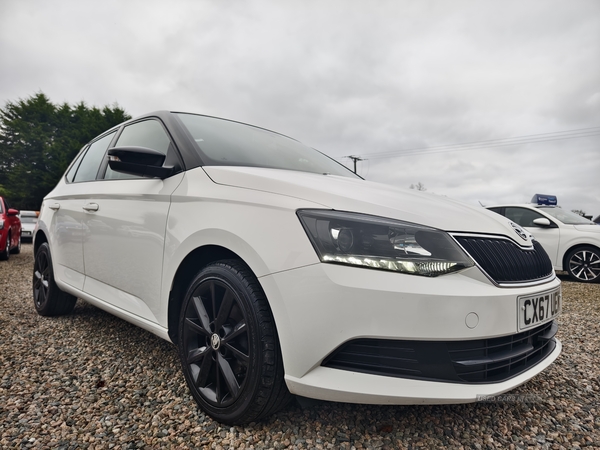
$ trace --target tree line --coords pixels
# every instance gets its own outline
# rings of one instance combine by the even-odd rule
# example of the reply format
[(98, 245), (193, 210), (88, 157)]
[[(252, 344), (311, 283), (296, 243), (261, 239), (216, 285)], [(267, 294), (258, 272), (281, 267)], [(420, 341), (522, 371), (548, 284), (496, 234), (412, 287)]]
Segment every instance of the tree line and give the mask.
[(101, 108), (89, 107), (83, 102), (74, 105), (52, 103), (46, 95), (40, 92), (25, 99), (20, 99), (15, 102), (8, 101), (4, 107), (0, 109), (0, 195), (6, 197), (14, 208), (29, 210), (39, 210), (44, 196), (54, 188), (77, 153), (86, 143), (104, 131), (122, 122), (131, 118), (124, 109), (116, 105)]

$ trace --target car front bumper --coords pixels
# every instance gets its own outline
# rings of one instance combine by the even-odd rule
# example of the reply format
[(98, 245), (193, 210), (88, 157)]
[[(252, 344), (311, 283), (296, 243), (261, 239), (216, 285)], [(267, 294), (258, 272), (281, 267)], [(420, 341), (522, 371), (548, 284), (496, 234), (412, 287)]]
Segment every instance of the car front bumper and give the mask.
[(484, 384), (465, 384), (416, 380), (381, 376), (369, 374), (339, 370), (319, 366), (301, 378), (286, 375), (286, 382), (290, 391), (295, 394), (306, 397), (330, 401), (353, 403), (401, 405), (469, 403), (479, 401), (484, 401), (491, 397), (505, 393), (528, 381), (548, 367), (560, 354), (562, 347), (560, 341), (556, 340), (556, 346), (552, 353), (541, 362), (524, 373), (503, 382)]
[(480, 397), (500, 394), (520, 385), (539, 373), (558, 357), (562, 347), (559, 341), (552, 339), (552, 347), (534, 364), (504, 379), (478, 383), (426, 380), (415, 377), (392, 376), (322, 366), (330, 354), (356, 339), (422, 341), (473, 341), (518, 335), (518, 297), (560, 288), (560, 281), (555, 278), (539, 285), (504, 288), (496, 287), (475, 267), (459, 273), (431, 278), (329, 264), (317, 264), (262, 277), (260, 281), (271, 304), (281, 345), (288, 388), (292, 393), (307, 397), (343, 402), (388, 404), (457, 403), (477, 401)]

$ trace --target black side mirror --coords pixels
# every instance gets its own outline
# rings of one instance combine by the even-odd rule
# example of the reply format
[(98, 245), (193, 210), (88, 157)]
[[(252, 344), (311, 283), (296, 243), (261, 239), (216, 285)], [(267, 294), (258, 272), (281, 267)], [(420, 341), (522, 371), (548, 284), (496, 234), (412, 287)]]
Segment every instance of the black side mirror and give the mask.
[(127, 146), (129, 147), (115, 147), (108, 150), (109, 165), (112, 170), (119, 172), (147, 177), (156, 177), (162, 179), (166, 178), (173, 174), (173, 167), (163, 167), (166, 155), (155, 150), (143, 147)]

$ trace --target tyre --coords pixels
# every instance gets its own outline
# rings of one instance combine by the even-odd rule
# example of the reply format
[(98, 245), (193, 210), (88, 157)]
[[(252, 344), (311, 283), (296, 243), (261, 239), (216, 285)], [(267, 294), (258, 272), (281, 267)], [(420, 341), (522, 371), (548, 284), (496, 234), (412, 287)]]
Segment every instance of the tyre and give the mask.
[(5, 247), (1, 252), (0, 250), (0, 260), (9, 260), (10, 254), (10, 240), (11, 238), (10, 233), (7, 235)]
[(41, 316), (56, 316), (70, 313), (74, 308), (77, 298), (70, 294), (61, 291), (56, 284), (54, 278), (52, 261), (49, 247), (47, 243), (42, 243), (35, 254), (33, 276), (33, 296), (35, 309)]
[(19, 254), (21, 251), (21, 238), (20, 233), (18, 237), (18, 242), (16, 247), (11, 250), (11, 253), (14, 254)]
[(211, 264), (200, 271), (189, 287), (183, 302), (179, 324), (178, 345), (180, 358), (185, 378), (192, 395), (203, 410), (217, 421), (228, 424), (240, 424), (256, 421), (272, 414), (287, 404), (292, 397), (285, 384), (282, 359), (273, 316), (263, 291), (254, 275), (244, 264), (235, 260), (227, 260)]
[(569, 252), (566, 259), (567, 261), (566, 269), (570, 277), (576, 281), (588, 283), (600, 281), (600, 250), (590, 246), (575, 248)]

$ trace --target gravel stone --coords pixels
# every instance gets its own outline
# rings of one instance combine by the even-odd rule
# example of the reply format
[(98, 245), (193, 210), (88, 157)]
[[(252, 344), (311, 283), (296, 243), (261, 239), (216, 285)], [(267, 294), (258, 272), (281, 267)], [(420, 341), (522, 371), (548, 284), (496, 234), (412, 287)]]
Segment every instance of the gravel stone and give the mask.
[(105, 449), (346, 449), (526, 449), (531, 448), (554, 449), (600, 448), (600, 284), (573, 283), (563, 276), (563, 312), (559, 319), (559, 337), (563, 344), (563, 354), (548, 369), (501, 400), (462, 405), (418, 406), (372, 406), (310, 401), (294, 404), (263, 422), (234, 427), (219, 424), (200, 412), (188, 391), (181, 373), (175, 347), (147, 332), (79, 300), (72, 315), (55, 318), (38, 317), (33, 307), (31, 289), (33, 257), (31, 244), (24, 244), (21, 253), (0, 264), (0, 448)]

